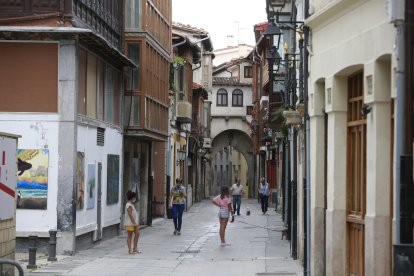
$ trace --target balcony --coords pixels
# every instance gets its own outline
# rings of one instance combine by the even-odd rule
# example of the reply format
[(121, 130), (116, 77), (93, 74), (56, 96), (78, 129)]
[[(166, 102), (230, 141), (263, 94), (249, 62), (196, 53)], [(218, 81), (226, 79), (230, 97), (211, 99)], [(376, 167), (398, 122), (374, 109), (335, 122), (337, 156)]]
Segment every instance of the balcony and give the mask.
[(6, 1), (0, 1), (0, 25), (17, 26), (23, 26), (27, 25), (34, 26), (63, 27), (75, 27), (89, 29), (103, 38), (111, 45), (119, 50), (122, 48), (122, 35), (123, 11), (124, 1), (75, 0), (10, 0)]
[(182, 123), (191, 123), (192, 121), (192, 105), (190, 102), (186, 101), (178, 101), (177, 104), (177, 109), (176, 118), (177, 122)]

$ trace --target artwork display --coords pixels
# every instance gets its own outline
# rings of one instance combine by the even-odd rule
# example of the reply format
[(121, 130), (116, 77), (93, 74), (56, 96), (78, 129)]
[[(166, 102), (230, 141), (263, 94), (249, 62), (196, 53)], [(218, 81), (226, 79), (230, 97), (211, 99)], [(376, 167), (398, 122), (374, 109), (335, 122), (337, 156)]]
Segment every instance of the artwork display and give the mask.
[(119, 199), (119, 176), (120, 168), (119, 159), (119, 155), (108, 155), (107, 160), (107, 203), (108, 205), (118, 203)]
[(17, 208), (22, 209), (47, 209), (48, 178), (48, 165), (49, 149), (18, 149), (17, 152), (18, 161), (17, 184), (16, 189), (18, 197), (18, 201)]
[(95, 205), (95, 196), (96, 192), (95, 189), (96, 185), (95, 170), (96, 167), (95, 164), (88, 164), (88, 169), (87, 174), (88, 172), (87, 181), (87, 195), (88, 193), (87, 200), (87, 209), (93, 209)]
[(82, 210), (84, 206), (84, 194), (85, 182), (84, 184), (85, 178), (85, 163), (84, 165), (85, 154), (82, 152), (77, 152), (77, 174), (76, 172), (77, 178), (76, 182), (77, 184), (77, 192), (76, 209), (78, 210)]

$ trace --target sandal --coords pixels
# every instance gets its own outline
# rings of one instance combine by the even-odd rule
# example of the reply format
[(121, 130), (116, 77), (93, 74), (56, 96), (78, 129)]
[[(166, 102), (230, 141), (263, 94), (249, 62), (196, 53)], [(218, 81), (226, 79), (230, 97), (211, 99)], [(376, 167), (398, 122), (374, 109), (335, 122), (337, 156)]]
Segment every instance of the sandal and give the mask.
[(140, 254), (143, 252), (137, 249), (134, 249), (133, 252), (133, 254)]
[(136, 252), (132, 250), (129, 250), (128, 253), (132, 255), (135, 254), (136, 254)]

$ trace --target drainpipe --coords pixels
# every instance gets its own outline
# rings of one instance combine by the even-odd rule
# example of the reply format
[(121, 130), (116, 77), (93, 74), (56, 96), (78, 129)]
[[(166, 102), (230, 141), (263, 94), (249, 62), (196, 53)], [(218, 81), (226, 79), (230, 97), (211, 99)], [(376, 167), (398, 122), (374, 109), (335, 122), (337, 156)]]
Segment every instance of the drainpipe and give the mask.
[(395, 154), (394, 158), (395, 166), (395, 192), (394, 214), (396, 231), (395, 238), (395, 243), (400, 245), (401, 241), (400, 202), (401, 194), (400, 196), (401, 182), (401, 157), (403, 154), (403, 147), (405, 140), (405, 132), (403, 120), (404, 116), (405, 89), (404, 78), (405, 68), (404, 64), (405, 60), (404, 50), (405, 52), (404, 41), (404, 24), (403, 20), (398, 20), (395, 22), (396, 32), (396, 57), (397, 61), (396, 68), (396, 89), (397, 87), (396, 96), (396, 116), (395, 139)]
[[(305, 43), (304, 54), (304, 76), (303, 74), (304, 82), (304, 96), (305, 118), (305, 126), (306, 132), (305, 136), (306, 146), (306, 154), (305, 152), (306, 160), (306, 166), (305, 164), (306, 172), (306, 234), (306, 238), (305, 242), (306, 248), (306, 266), (307, 270), (305, 275), (310, 275), (311, 267), (311, 193), (310, 170), (310, 118), (309, 114), (308, 81), (308, 62), (309, 54), (307, 49), (309, 36), (309, 29), (305, 25), (304, 34)], [(307, 0), (305, 3), (305, 9), (307, 12), (306, 3), (309, 4)]]
[(172, 48), (179, 46), (186, 43), (187, 42), (187, 38), (186, 37), (182, 37), (183, 39), (183, 41), (177, 43), (172, 45)]
[(187, 212), (188, 208), (188, 172), (188, 162), (189, 144), (189, 132), (186, 128), (185, 132), (186, 136), (186, 152), (185, 159), (184, 174), (185, 182), (184, 180), (186, 193), (187, 195), (186, 204), (185, 207)]

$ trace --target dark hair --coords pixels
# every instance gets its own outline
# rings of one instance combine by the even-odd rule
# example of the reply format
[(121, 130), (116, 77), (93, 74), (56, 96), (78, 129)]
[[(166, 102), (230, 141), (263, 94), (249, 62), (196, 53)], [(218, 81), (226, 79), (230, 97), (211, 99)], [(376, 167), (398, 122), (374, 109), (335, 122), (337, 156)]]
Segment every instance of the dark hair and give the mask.
[(132, 190), (128, 190), (126, 196), (128, 200), (133, 200), (131, 199), (136, 198), (136, 193), (131, 191)]
[(221, 189), (221, 195), (222, 197), (229, 194), (229, 188), (226, 186), (222, 186)]

